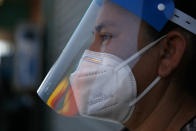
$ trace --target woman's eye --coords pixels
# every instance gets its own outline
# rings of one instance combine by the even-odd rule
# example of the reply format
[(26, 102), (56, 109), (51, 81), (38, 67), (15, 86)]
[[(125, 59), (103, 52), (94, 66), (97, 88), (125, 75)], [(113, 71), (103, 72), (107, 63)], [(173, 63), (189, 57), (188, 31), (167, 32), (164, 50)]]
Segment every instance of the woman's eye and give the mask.
[(111, 34), (107, 34), (105, 35), (101, 35), (101, 36), (103, 40), (104, 41), (108, 40), (112, 38), (112, 35)]
[(104, 42), (111, 39), (113, 36), (111, 33), (102, 33), (96, 32), (92, 32), (93, 36), (94, 34), (94, 39), (98, 40), (98, 39), (102, 41), (103, 42)]

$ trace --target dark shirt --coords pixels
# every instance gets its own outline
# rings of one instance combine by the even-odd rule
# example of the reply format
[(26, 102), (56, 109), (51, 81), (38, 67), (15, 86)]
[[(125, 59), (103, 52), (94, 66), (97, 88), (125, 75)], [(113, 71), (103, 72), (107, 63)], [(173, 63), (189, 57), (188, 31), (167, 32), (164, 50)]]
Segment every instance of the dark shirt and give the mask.
[(124, 127), (121, 131), (130, 131), (128, 128)]
[[(185, 127), (184, 125), (180, 131), (196, 131), (196, 117), (195, 117), (187, 123), (186, 122)], [(128, 128), (124, 127), (121, 131), (130, 131)]]
[(181, 130), (182, 131), (196, 131), (196, 117), (195, 117), (186, 124), (185, 125)]

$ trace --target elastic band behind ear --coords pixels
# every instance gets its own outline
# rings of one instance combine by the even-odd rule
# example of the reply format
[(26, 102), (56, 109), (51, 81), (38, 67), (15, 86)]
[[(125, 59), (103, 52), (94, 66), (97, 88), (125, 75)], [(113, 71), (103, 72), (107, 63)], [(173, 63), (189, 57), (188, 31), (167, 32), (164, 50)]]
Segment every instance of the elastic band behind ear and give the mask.
[(121, 69), (121, 68), (125, 66), (132, 61), (140, 56), (145, 52), (151, 48), (164, 38), (168, 35), (165, 35), (160, 38), (152, 42), (136, 53), (126, 60), (120, 64), (115, 68), (115, 71), (117, 71)]
[(150, 91), (151, 91), (152, 88), (160, 81), (161, 77), (159, 75), (145, 90), (135, 99), (132, 101), (131, 101), (129, 105), (130, 107), (134, 105), (140, 100)]

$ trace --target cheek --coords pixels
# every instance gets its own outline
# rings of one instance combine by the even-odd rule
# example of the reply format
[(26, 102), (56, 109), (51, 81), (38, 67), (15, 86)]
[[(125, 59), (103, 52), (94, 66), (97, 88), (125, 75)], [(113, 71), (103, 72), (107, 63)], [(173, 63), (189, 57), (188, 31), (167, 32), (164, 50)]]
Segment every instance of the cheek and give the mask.
[(155, 52), (157, 51), (149, 50), (151, 51), (147, 52), (142, 56), (140, 58), (136, 65), (135, 65), (133, 69), (133, 73), (137, 82), (138, 94), (140, 94), (158, 75), (158, 69), (157, 65), (158, 61), (157, 56), (159, 55)]
[(113, 38), (107, 46), (105, 52), (112, 54), (121, 58), (122, 59), (124, 59), (124, 57), (123, 57), (125, 52), (123, 44), (124, 44), (124, 40), (123, 42), (119, 37), (117, 38)]
[(128, 31), (128, 29), (124, 31), (121, 36), (120, 39), (122, 42), (120, 43), (121, 47), (118, 48), (122, 50), (121, 51), (123, 54), (123, 58), (126, 59), (127, 59), (133, 55), (137, 52), (138, 52), (138, 33), (133, 31), (130, 29)]
[(107, 45), (106, 48), (105, 52), (115, 55), (119, 57), (124, 60), (125, 60), (130, 57), (135, 53), (137, 52), (137, 38), (133, 39), (129, 36), (127, 34), (129, 33), (124, 32), (124, 34), (122, 33), (120, 33), (110, 40)]

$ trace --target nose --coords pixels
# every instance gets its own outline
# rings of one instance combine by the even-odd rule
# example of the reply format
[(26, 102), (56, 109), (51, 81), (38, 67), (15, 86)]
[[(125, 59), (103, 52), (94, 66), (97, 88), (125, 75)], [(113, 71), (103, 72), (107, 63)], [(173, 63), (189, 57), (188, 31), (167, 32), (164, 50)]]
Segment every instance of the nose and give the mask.
[(101, 51), (101, 47), (100, 40), (96, 39), (94, 39), (94, 40), (89, 49), (89, 50), (97, 52), (100, 52)]

